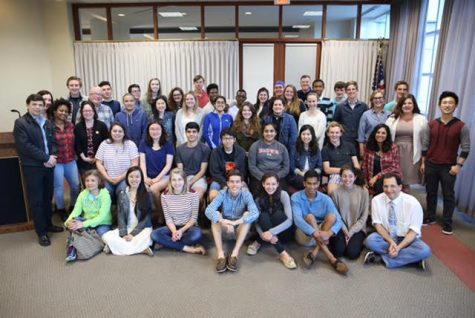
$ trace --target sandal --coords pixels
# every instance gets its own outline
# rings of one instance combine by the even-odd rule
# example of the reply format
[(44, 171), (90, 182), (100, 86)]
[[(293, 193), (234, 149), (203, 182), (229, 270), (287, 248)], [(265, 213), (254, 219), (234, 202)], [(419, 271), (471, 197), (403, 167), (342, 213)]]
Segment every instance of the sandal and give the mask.
[(304, 266), (308, 269), (312, 266), (316, 259), (317, 258), (313, 256), (311, 251), (309, 251), (303, 254), (302, 260), (304, 264)]
[(345, 274), (348, 272), (348, 268), (346, 264), (342, 261), (340, 259), (336, 258), (336, 259), (332, 264), (330, 261), (330, 263), (335, 270), (340, 274)]

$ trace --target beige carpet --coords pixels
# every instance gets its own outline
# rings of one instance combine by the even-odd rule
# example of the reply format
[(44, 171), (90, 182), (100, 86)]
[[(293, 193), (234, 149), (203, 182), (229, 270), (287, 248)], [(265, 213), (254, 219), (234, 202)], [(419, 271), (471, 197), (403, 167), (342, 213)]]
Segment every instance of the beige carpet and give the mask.
[[(363, 266), (362, 259), (349, 263), (350, 271), (346, 278), (335, 273), (326, 262), (321, 261), (309, 271), (300, 268), (294, 271), (287, 270), (278, 262), (273, 248), (265, 248), (256, 257), (249, 257), (242, 251), (239, 272), (219, 274), (214, 272), (215, 250), (211, 247), (209, 256), (190, 255), (168, 251), (159, 251), (154, 258), (143, 255), (123, 257), (102, 254), (89, 261), (66, 265), (64, 261), (66, 233), (52, 235), (52, 246), (44, 248), (37, 244), (34, 232), (0, 235), (0, 317), (174, 317), (387, 317), (475, 317), (475, 295), (434, 256), (429, 260), (427, 273), (414, 268), (389, 270), (381, 266)], [(304, 249), (291, 243), (288, 250), (299, 259)], [(212, 247), (208, 234), (205, 244)]]

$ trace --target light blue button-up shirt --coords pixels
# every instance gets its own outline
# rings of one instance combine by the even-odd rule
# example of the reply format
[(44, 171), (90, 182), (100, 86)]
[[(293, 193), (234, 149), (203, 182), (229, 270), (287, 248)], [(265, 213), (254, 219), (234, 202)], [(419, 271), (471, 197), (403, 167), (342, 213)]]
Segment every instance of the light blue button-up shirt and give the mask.
[(342, 229), (342, 220), (338, 211), (330, 197), (325, 194), (318, 192), (316, 197), (313, 202), (310, 201), (305, 190), (301, 190), (301, 191), (294, 193), (291, 198), (291, 203), (293, 212), (294, 224), (305, 233), (310, 236), (316, 231), (310, 224), (305, 221), (305, 217), (309, 214), (312, 214), (317, 219), (317, 223), (322, 223), (328, 214), (336, 214), (336, 220), (331, 229), (334, 234), (336, 234)]
[[(245, 211), (250, 213), (243, 219), (244, 223), (249, 224), (253, 223), (259, 217), (259, 211), (250, 192), (241, 190), (239, 194), (235, 197), (233, 197), (228, 189), (219, 190), (218, 196), (211, 202), (206, 209), (205, 214), (212, 222), (217, 223), (222, 219), (235, 220), (240, 219)], [(217, 211), (221, 207), (222, 212), (221, 214)]]

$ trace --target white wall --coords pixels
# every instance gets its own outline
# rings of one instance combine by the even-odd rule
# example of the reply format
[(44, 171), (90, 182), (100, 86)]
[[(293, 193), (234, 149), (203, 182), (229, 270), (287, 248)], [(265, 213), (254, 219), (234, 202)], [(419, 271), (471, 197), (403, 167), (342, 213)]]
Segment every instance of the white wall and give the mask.
[(65, 2), (28, 0), (1, 0), (0, 5), (0, 85), (2, 92), (0, 106), (0, 132), (12, 131), (14, 121), (18, 116), (9, 110), (16, 107), (22, 114), (26, 111), (25, 102), (27, 96), (42, 89), (51, 90), (55, 98), (66, 94), (65, 82), (67, 77), (74, 74), (73, 33), (70, 23), (71, 10), (69, 5)]

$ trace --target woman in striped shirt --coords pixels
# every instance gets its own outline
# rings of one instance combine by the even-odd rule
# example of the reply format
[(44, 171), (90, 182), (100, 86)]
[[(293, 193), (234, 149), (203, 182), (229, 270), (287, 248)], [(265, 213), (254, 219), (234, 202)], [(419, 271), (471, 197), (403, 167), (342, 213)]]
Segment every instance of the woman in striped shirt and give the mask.
[(166, 226), (154, 230), (151, 235), (152, 240), (167, 248), (194, 254), (200, 254), (205, 255), (206, 251), (203, 246), (199, 244), (202, 238), (202, 233), (200, 228), (196, 226), (199, 206), (199, 194), (195, 192), (187, 192), (187, 179), (183, 169), (176, 168), (171, 171), (167, 190), (161, 196), (161, 202), (166, 223)]
[(137, 147), (133, 141), (129, 140), (125, 134), (125, 129), (123, 125), (117, 122), (112, 125), (110, 132), (110, 137), (102, 142), (99, 147), (96, 154), (96, 163), (97, 169), (105, 181), (105, 185), (112, 197), (118, 194), (127, 187), (125, 179), (127, 171), (131, 166), (137, 166), (139, 162), (139, 155)]

